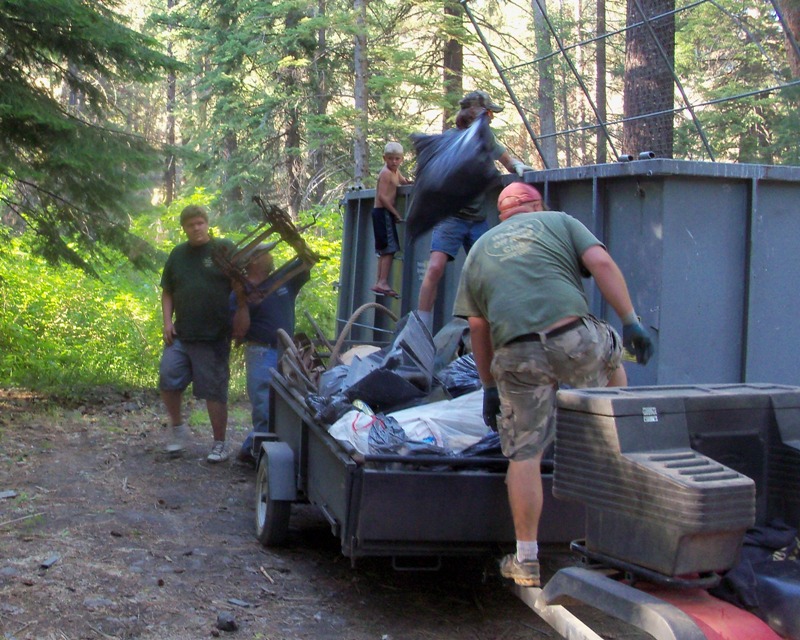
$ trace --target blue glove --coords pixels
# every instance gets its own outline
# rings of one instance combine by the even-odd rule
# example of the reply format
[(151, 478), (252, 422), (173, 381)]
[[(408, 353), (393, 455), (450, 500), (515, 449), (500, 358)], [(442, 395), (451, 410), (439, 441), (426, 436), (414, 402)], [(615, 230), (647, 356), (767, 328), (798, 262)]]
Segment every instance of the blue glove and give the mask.
[(483, 419), (485, 424), (490, 427), (493, 431), (497, 431), (497, 416), (500, 412), (500, 402), (498, 388), (496, 387), (488, 387), (484, 388), (483, 403)]
[(635, 356), (637, 364), (646, 365), (653, 353), (653, 347), (652, 342), (645, 329), (638, 320), (634, 322), (623, 326), (623, 346), (631, 355)]

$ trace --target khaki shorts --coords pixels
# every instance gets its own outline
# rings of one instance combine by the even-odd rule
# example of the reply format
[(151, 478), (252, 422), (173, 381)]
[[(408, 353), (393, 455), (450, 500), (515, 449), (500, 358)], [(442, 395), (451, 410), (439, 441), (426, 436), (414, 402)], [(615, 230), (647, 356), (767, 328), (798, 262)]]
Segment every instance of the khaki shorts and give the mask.
[(581, 325), (567, 332), (541, 342), (514, 342), (497, 349), (490, 369), (497, 383), (501, 402), (501, 411), (498, 428), (503, 454), (511, 460), (526, 460), (534, 457), (551, 443), (555, 434), (556, 393), (560, 385), (568, 385), (575, 388), (602, 387), (606, 385), (614, 371), (621, 365), (622, 342), (618, 334), (610, 325), (591, 316), (585, 316)]

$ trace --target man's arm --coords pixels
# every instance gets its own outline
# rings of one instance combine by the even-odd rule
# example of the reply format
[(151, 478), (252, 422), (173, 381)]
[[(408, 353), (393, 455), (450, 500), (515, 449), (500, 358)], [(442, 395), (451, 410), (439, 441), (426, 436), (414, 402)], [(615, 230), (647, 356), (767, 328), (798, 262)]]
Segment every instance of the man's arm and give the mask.
[(623, 274), (604, 247), (596, 245), (586, 250), (581, 257), (584, 265), (594, 277), (597, 284), (605, 300), (609, 303), (620, 318), (623, 325), (623, 345), (625, 349), (635, 356), (637, 363), (645, 365), (653, 354), (652, 341), (636, 315)]
[(478, 373), (483, 387), (483, 397), (482, 416), (485, 424), (497, 432), (497, 418), (500, 411), (500, 404), (499, 393), (494, 379), (491, 373), (491, 365), (493, 357), (493, 349), (490, 326), (487, 320), (481, 317), (472, 316), (468, 318), (473, 355)]
[(616, 263), (605, 248), (599, 245), (595, 245), (586, 250), (582, 255), (581, 259), (584, 265), (594, 278), (597, 285), (604, 298), (611, 306), (620, 318), (624, 320), (635, 311), (633, 306), (623, 274)]
[(525, 171), (533, 171), (532, 167), (527, 166), (520, 160), (511, 156), (508, 151), (504, 151), (502, 155), (497, 160), (511, 173), (516, 173), (519, 177), (523, 177)]
[(162, 330), (163, 339), (166, 345), (171, 345), (175, 339), (176, 335), (172, 317), (173, 317), (174, 305), (172, 294), (163, 289), (162, 290), (161, 299), (163, 325)]
[(481, 317), (473, 316), (468, 318), (473, 356), (475, 360), (476, 366), (481, 382), (484, 387), (490, 387), (495, 386), (495, 382), (491, 372), (491, 364), (493, 357), (493, 347), (491, 341), (491, 337), (490, 326), (487, 320)]
[(244, 286), (239, 281), (233, 281), (232, 286), (236, 303), (236, 307), (232, 321), (232, 336), (237, 342), (241, 342), (245, 337), (249, 329), (251, 319), (246, 295), (244, 291)]

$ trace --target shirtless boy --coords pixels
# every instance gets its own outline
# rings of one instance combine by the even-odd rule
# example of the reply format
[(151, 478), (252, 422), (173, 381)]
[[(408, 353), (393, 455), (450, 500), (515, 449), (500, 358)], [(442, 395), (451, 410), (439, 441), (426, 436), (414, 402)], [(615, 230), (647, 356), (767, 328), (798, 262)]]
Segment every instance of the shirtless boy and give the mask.
[(372, 219), (376, 253), (378, 258), (377, 278), (376, 283), (371, 289), (376, 295), (383, 295), (399, 298), (399, 294), (390, 286), (389, 279), (394, 255), (399, 249), (399, 243), (396, 224), (404, 220), (395, 207), (398, 186), (412, 183), (400, 173), (399, 168), (403, 161), (403, 148), (398, 142), (390, 142), (385, 146), (383, 158), (385, 163), (378, 176), (376, 188), (375, 204), (372, 213)]

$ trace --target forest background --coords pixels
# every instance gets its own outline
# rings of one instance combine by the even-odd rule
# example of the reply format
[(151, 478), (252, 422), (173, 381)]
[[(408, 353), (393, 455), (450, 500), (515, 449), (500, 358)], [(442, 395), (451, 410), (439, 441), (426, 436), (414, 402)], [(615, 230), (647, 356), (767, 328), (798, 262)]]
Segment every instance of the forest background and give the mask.
[[(313, 224), (304, 234), (312, 248), (328, 258), (319, 264), (297, 302), (330, 337), (334, 331), (342, 222), (341, 198), (349, 189), (372, 188), (385, 142), (397, 139), (409, 149), (411, 132), (435, 133), (452, 125), (460, 96), (479, 87), (509, 105), (507, 89), (461, 4), (447, 0), (124, 0), (0, 0), (0, 386), (29, 388), (77, 398), (89, 387), (154, 388), (161, 345), (159, 272), (169, 250), (183, 239), (177, 215), (190, 202), (209, 207), (215, 233), (240, 240), (261, 220), (254, 194), (286, 209), (299, 225)], [(539, 169), (614, 161), (617, 153), (654, 148), (664, 157), (800, 165), (798, 98), (800, 2), (791, 0), (535, 0), (529, 3), (470, 0), (469, 6), (521, 108), (507, 110), (492, 124), (507, 148)], [(641, 14), (660, 17), (662, 46), (637, 46), (637, 31), (624, 29), (641, 21)], [(661, 128), (640, 126), (645, 108), (661, 112)], [(673, 107), (686, 97), (705, 111)], [(677, 77), (657, 65), (653, 56), (669, 61)], [(302, 312), (298, 329), (312, 332)], [(525, 124), (526, 115), (539, 139), (532, 138)], [(408, 152), (406, 169), (413, 173), (413, 156)]]

